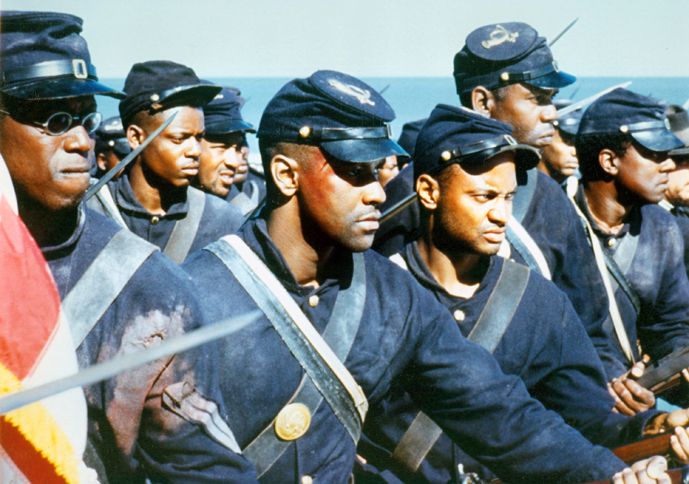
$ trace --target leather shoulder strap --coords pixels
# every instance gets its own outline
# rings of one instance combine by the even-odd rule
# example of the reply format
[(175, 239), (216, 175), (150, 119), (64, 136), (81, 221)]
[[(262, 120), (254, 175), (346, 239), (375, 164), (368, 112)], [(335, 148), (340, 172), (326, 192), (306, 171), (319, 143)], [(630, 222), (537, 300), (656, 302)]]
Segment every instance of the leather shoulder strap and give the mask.
[(534, 168), (526, 171), (527, 180), (525, 185), (520, 185), (514, 197), (512, 215), (518, 222), (522, 222), (528, 210), (537, 187), (538, 181), (538, 170)]
[(248, 246), (237, 235), (228, 235), (205, 248), (218, 256), (264, 313), (321, 394), (332, 408), (335, 414), (348, 431), (354, 442), (358, 441), (365, 416), (368, 409), (368, 402), (362, 390), (341, 361), (321, 336), (272, 272)]
[(606, 257), (604, 250), (590, 222), (577, 203), (573, 195), (570, 199), (580, 219), (584, 225), (585, 230), (594, 255), (597, 267), (605, 288), (609, 303), (609, 313), (612, 321), (615, 334), (622, 350), (630, 366), (635, 363), (635, 359), (631, 344), (623, 322), (615, 296), (615, 290), (613, 286), (607, 266)]
[[(351, 284), (346, 288), (342, 288), (338, 293), (331, 316), (323, 333), (323, 337), (340, 361), (345, 361), (351, 349), (363, 315), (366, 292), (365, 266), (362, 253), (355, 253), (353, 261), (353, 272)], [(244, 450), (244, 455), (255, 465), (259, 478), (266, 473), (292, 443), (278, 438), (275, 430), (277, 416)], [(323, 398), (314, 384), (308, 376), (304, 375), (297, 390), (284, 407), (294, 403), (299, 403), (306, 406), (313, 416), (323, 403)]]
[(88, 200), (86, 204), (89, 208), (110, 218), (124, 228), (128, 228), (116, 204), (107, 184), (102, 186), (98, 192), (96, 192), (95, 196)]
[[(480, 345), (490, 352), (494, 352), (508, 327), (521, 301), (529, 280), (530, 273), (529, 269), (513, 261), (505, 260), (496, 284), (487, 301), (475, 325), (469, 334), (468, 339)], [(395, 448), (391, 458), (411, 472), (416, 472), (442, 433), (440, 427), (423, 412), (419, 412)]]
[(175, 262), (179, 264), (185, 260), (194, 241), (198, 230), (205, 206), (206, 197), (205, 193), (193, 187), (189, 187), (187, 193), (189, 204), (189, 209), (186, 217), (177, 221), (174, 226), (169, 239), (163, 251), (163, 253)]
[(151, 254), (158, 250), (155, 246), (133, 235), (126, 228), (117, 232), (96, 257), (83, 275), (62, 301), (62, 309), (69, 321), (75, 347), (78, 348), (106, 311), (119, 295), (124, 287), (138, 269)]
[(550, 280), (552, 278), (550, 270), (544, 255), (540, 248), (517, 219), (513, 215), (510, 219), (507, 226), (506, 237), (509, 242), (522, 257), (529, 267), (531, 269), (538, 272), (544, 277)]
[(255, 202), (244, 193), (240, 192), (233, 198), (228, 202), (232, 205), (238, 208), (243, 216), (249, 213), (258, 205), (258, 199)]

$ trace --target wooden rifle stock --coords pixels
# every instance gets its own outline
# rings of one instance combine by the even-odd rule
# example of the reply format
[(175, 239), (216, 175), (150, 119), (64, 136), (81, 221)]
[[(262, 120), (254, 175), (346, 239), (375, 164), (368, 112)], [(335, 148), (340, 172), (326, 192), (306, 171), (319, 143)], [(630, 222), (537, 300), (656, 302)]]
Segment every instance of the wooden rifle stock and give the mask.
[(614, 454), (621, 460), (630, 465), (637, 461), (656, 455), (664, 455), (670, 451), (670, 441), (671, 433), (668, 433), (646, 438), (639, 441), (618, 447), (613, 450)]
[(652, 391), (656, 394), (660, 394), (669, 389), (677, 385), (682, 381), (681, 376), (681, 371), (685, 368), (689, 367), (689, 346), (675, 351), (660, 360), (655, 364), (647, 368), (643, 375), (636, 380), (640, 385)]

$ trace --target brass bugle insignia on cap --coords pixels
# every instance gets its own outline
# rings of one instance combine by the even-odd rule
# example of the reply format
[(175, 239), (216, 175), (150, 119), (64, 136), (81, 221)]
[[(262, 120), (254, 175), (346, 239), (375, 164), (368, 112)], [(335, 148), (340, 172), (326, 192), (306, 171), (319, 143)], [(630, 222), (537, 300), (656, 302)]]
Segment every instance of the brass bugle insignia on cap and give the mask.
[(311, 129), (309, 126), (304, 126), (299, 129), (299, 135), (303, 138), (308, 138), (310, 135), (312, 130)]
[(627, 125), (623, 125), (619, 128), (621, 132), (626, 134), (627, 133), (629, 132), (629, 127)]
[(282, 408), (275, 419), (274, 426), (276, 435), (281, 439), (285, 441), (293, 441), (303, 436), (307, 431), (310, 426), (311, 418), (311, 414), (307, 406), (301, 403), (291, 403)]
[(446, 150), (441, 153), (441, 157), (443, 161), (447, 161), (451, 160), (452, 156), (452, 154), (450, 151)]
[(511, 32), (501, 25), (496, 25), (494, 30), (489, 34), (489, 38), (481, 42), (481, 45), (486, 49), (491, 49), (492, 47), (500, 45), (506, 42), (515, 43), (517, 38), (519, 37), (519, 32)]

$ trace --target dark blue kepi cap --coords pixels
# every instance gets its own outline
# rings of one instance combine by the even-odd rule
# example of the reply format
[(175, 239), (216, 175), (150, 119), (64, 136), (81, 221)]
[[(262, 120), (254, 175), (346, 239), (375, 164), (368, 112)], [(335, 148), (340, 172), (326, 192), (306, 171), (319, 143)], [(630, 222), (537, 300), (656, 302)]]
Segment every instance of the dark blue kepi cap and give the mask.
[(394, 111), (378, 92), (361, 80), (340, 72), (321, 70), (304, 79), (295, 79), (286, 84), (269, 102), (261, 118), (257, 135), (259, 139), (318, 146), (328, 154), (339, 160), (357, 163), (372, 162), (392, 155), (409, 156), (392, 138), (389, 124), (395, 117)]
[(454, 75), (457, 91), (460, 95), (480, 86), (492, 89), (517, 83), (524, 83), (543, 88), (559, 88), (572, 84), (577, 78), (560, 70), (544, 37), (540, 37), (535, 29), (526, 23), (516, 22), (496, 23), (478, 28), (469, 34), (462, 49), (454, 57)]
[(428, 120), (420, 131), (415, 150), (414, 167), (415, 178), (424, 173), (434, 174), (453, 164), (464, 164), (479, 165), (504, 152), (514, 152), (520, 168), (528, 169), (534, 167), (540, 159), (539, 152), (533, 147), (517, 143), (512, 136), (512, 129), (511, 125), (481, 115), (465, 108), (439, 104), (432, 112)]
[(133, 115), (142, 111), (153, 113), (169, 109), (178, 106), (202, 106), (208, 103), (220, 92), (221, 86), (210, 84), (199, 79), (193, 69), (181, 64), (166, 60), (153, 60), (133, 65), (125, 80), (124, 91), (126, 96), (119, 104), (120, 115), (124, 124), (128, 125)]
[(683, 146), (682, 141), (672, 133), (665, 115), (665, 108), (659, 101), (622, 88), (618, 88), (599, 98), (587, 108), (581, 120), (577, 137), (595, 134), (602, 135), (622, 134), (628, 136), (644, 148), (656, 152), (666, 152)]
[(25, 100), (60, 99), (80, 96), (103, 95), (114, 97), (122, 97), (121, 93), (99, 82), (95, 67), (92, 63), (86, 41), (80, 34), (82, 30), (82, 19), (70, 14), (49, 12), (0, 11), (0, 92), (6, 95)]
[(96, 131), (96, 143), (95, 152), (99, 153), (111, 150), (123, 157), (131, 151), (122, 122), (119, 116), (114, 116), (103, 121)]
[(397, 142), (406, 151), (407, 151), (412, 158), (414, 157), (414, 151), (419, 132), (427, 120), (428, 118), (418, 119), (404, 124), (400, 135)]
[(232, 87), (223, 87), (221, 91), (204, 108), (205, 131), (207, 135), (214, 135), (219, 136), (239, 132), (243, 133), (248, 132), (255, 133), (254, 127), (242, 118), (241, 111), (244, 101), (239, 90)]

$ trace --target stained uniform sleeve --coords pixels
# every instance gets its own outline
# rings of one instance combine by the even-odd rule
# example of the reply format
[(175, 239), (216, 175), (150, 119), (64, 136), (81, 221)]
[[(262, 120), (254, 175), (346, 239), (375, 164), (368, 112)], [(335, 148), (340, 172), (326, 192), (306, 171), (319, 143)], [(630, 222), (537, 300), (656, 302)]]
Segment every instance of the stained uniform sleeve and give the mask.
[[(92, 429), (111, 480), (130, 480), (133, 472), (155, 482), (250, 482), (256, 478), (250, 463), (240, 455), (232, 432), (225, 422), (225, 410), (218, 390), (217, 373), (211, 370), (217, 349), (212, 344), (195, 349), (130, 370), (86, 391), (93, 408), (99, 408), (98, 400), (102, 399), (107, 426), (97, 419)], [(201, 312), (187, 276), (158, 252), (140, 268), (85, 342), (79, 358), (105, 360), (113, 356), (143, 349), (197, 328), (202, 322)], [(113, 441), (122, 454), (111, 452)]]
[(598, 479), (608, 479), (616, 472), (624, 468), (624, 464), (606, 449), (592, 445), (579, 433), (566, 425), (558, 415), (545, 409), (540, 403), (530, 397), (521, 380), (516, 377), (504, 375), (490, 353), (460, 336), (448, 312), (428, 297), (419, 297), (411, 316), (424, 322), (419, 331), (412, 362), (406, 370), (405, 386), (420, 408), (435, 420), (451, 438), (462, 445), (463, 449), (504, 479), (511, 481), (520, 481), (520, 476), (528, 475), (531, 482), (582, 482)]

